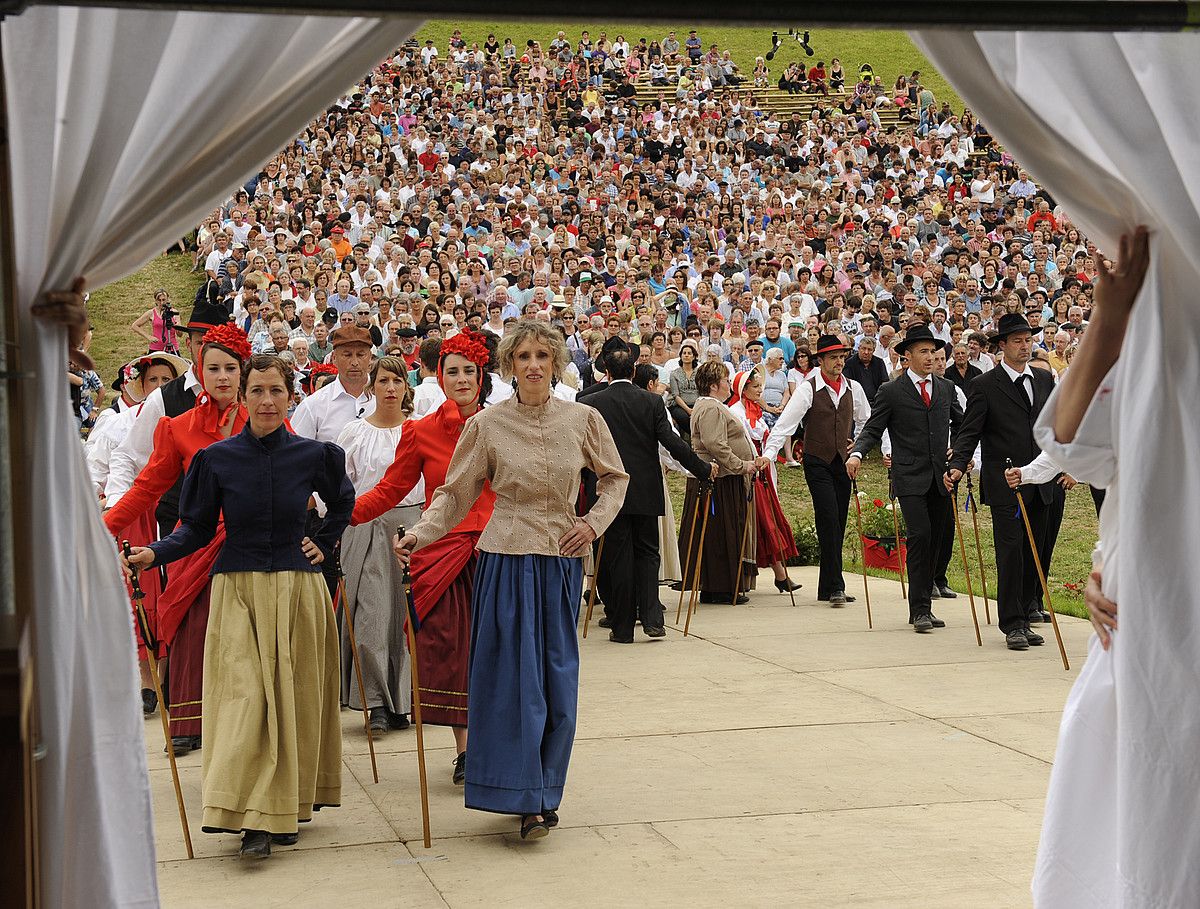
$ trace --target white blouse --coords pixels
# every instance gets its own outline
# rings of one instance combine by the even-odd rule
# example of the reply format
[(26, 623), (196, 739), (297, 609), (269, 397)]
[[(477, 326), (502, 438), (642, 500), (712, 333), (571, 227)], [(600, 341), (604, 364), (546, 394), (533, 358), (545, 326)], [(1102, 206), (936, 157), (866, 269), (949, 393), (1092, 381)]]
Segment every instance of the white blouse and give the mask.
[[(393, 463), (404, 425), (386, 429), (377, 427), (364, 419), (356, 419), (347, 424), (338, 437), (337, 444), (344, 449), (346, 458), (346, 473), (355, 487), (356, 495), (360, 496), (374, 488), (383, 477), (388, 467)], [(400, 503), (400, 507), (424, 504), (426, 498), (423, 478)]]

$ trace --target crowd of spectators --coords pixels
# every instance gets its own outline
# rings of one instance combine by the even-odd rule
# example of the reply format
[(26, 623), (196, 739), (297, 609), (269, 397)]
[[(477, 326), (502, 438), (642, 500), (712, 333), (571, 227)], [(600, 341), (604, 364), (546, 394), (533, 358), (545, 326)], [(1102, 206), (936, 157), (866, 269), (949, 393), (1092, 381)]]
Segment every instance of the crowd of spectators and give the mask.
[[(222, 301), (258, 350), (294, 358), (304, 396), (330, 355), (329, 331), (352, 322), (370, 330), (379, 355), (402, 356), (416, 385), (432, 374), (437, 342), (468, 326), (502, 336), (515, 319), (536, 318), (561, 326), (574, 360), (559, 389), (567, 395), (601, 378), (594, 360), (604, 341), (617, 334), (639, 346), (681, 431), (687, 432), (697, 364), (719, 358), (732, 371), (760, 369), (765, 379), (764, 412), (771, 422), (813, 366), (812, 343), (824, 332), (840, 335), (856, 350), (847, 370), (871, 395), (901, 364), (893, 348), (907, 327), (920, 320), (948, 345), (951, 379), (991, 368), (988, 331), (1004, 312), (1022, 312), (1035, 328), (1041, 363), (1059, 374), (1067, 367), (1090, 311), (1095, 249), (968, 111), (955, 112), (912, 72), (887, 87), (865, 61), (849, 74), (841, 61), (787, 64), (773, 77), (762, 58), (742, 74), (730, 53), (691, 30), (649, 39), (559, 32), (551, 43), (455, 33), (445, 47), (426, 39), (401, 48), (313, 122), (197, 230), (194, 267), (206, 277), (196, 296)], [(160, 326), (152, 309), (135, 326), (152, 343)]]

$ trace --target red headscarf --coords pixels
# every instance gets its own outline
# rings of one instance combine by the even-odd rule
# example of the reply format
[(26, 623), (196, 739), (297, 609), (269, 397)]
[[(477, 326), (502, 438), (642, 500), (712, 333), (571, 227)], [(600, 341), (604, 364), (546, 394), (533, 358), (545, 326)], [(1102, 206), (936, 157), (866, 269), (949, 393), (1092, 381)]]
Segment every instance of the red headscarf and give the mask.
[(733, 388), (733, 399), (729, 402), (731, 406), (735, 403), (741, 401), (751, 428), (756, 428), (758, 422), (762, 417), (763, 412), (760, 404), (751, 401), (742, 396), (742, 391), (746, 384), (754, 376), (754, 370), (740, 372), (734, 377)]

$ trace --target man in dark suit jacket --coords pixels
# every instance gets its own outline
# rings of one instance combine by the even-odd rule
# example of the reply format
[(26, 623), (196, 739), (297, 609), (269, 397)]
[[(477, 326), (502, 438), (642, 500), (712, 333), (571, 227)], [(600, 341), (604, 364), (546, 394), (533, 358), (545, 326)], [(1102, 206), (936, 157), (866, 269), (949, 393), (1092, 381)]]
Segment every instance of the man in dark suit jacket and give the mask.
[(892, 449), (892, 477), (907, 529), (909, 620), (920, 634), (945, 624), (932, 614), (930, 593), (933, 583), (934, 561), (952, 521), (949, 496), (943, 480), (947, 467), (947, 441), (964, 416), (954, 386), (947, 380), (932, 374), (935, 351), (941, 344), (923, 324), (908, 330), (897, 351), (908, 358), (908, 370), (878, 389), (870, 418), (856, 439), (846, 463), (847, 474), (855, 480), (862, 459), (879, 444), (885, 428), (889, 433)]
[(866, 396), (868, 403), (872, 403), (879, 388), (889, 380), (887, 369), (883, 359), (875, 355), (877, 341), (873, 338), (864, 338), (860, 340), (854, 356), (847, 358), (843, 373), (848, 378), (852, 379), (861, 385)]
[(672, 429), (661, 398), (631, 383), (636, 361), (629, 349), (607, 351), (604, 364), (610, 383), (585, 398), (583, 402), (599, 410), (611, 432), (630, 479), (624, 505), (604, 535), (600, 575), (605, 580), (605, 602), (611, 625), (610, 640), (619, 643), (632, 643), (635, 620), (640, 616), (644, 630), (652, 639), (665, 636), (663, 609), (657, 594), (659, 563), (658, 519), (666, 510), (658, 451), (659, 442), (681, 464), (699, 479), (710, 479), (715, 468), (701, 459)]
[(954, 346), (951, 356), (952, 361), (945, 371), (945, 377), (965, 392), (972, 381), (984, 373), (980, 369), (969, 362), (970, 353), (967, 345), (963, 341)]
[(1043, 550), (1049, 508), (1054, 498), (1054, 483), (1022, 487), (1017, 493), (1009, 487), (1004, 473), (1010, 458), (1015, 466), (1029, 465), (1041, 451), (1033, 438), (1033, 426), (1055, 386), (1050, 373), (1031, 369), (1032, 337), (1030, 326), (1020, 314), (1006, 314), (1000, 320), (997, 338), (1003, 357), (1000, 365), (970, 382), (965, 418), (953, 440), (954, 452), (945, 481), (948, 489), (961, 477), (978, 442), (983, 450), (980, 474), (981, 501), (991, 508), (997, 571), (997, 603), (1000, 629), (1010, 650), (1024, 650), (1043, 643), (1043, 638), (1030, 629), (1030, 622), (1042, 622), (1040, 586), (1024, 526), (1016, 508), (1018, 492), (1026, 509), (1038, 548)]

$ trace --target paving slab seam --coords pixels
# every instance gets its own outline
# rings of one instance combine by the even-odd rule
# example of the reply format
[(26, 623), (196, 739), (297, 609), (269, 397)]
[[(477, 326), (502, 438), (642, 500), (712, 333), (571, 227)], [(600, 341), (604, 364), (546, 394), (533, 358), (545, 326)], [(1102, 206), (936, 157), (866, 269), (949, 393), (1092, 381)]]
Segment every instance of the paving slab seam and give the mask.
[(940, 719), (936, 721), (948, 727), (991, 743), (992, 744), (1037, 761), (1049, 767), (1053, 767), (1053, 761), (1037, 755), (1031, 754), (1016, 747), (990, 738), (976, 731), (970, 730), (956, 725), (944, 719)]

